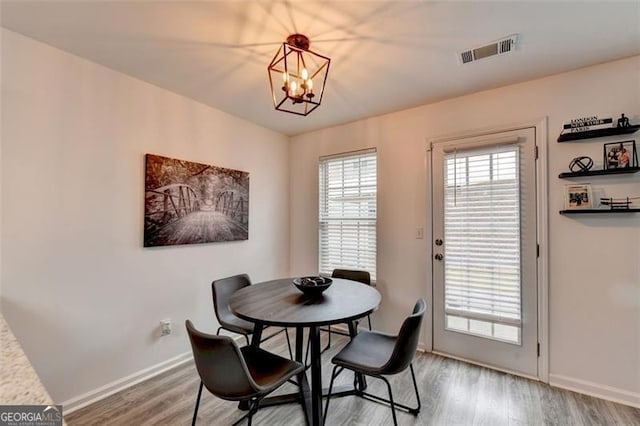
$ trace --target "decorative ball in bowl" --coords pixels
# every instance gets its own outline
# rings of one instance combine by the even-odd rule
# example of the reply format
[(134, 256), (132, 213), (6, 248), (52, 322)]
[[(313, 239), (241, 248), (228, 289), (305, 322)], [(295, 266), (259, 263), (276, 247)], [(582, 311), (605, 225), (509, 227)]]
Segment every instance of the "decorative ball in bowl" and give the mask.
[(323, 292), (330, 287), (332, 283), (332, 279), (319, 276), (310, 276), (306, 277), (295, 278), (293, 281), (294, 285), (303, 293), (308, 296), (319, 296)]

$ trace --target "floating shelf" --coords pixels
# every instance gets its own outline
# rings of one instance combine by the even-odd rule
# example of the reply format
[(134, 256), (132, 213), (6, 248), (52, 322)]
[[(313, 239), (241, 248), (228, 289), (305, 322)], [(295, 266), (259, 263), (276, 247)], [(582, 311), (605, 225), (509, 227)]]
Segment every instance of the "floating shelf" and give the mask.
[(640, 208), (632, 208), (628, 209), (583, 209), (561, 210), (558, 212), (562, 215), (573, 214), (601, 214), (608, 213), (606, 214), (613, 213), (640, 213)]
[(564, 172), (559, 174), (559, 178), (569, 178), (591, 176), (607, 175), (626, 174), (631, 174), (636, 173), (640, 171), (640, 167), (629, 167), (625, 168), (614, 169), (598, 170), (591, 170), (584, 172)]
[(563, 142), (584, 139), (603, 137), (615, 135), (631, 134), (635, 132), (640, 129), (640, 125), (634, 125), (627, 127), (615, 127), (600, 129), (592, 130), (583, 132), (562, 134), (558, 137), (557, 142)]

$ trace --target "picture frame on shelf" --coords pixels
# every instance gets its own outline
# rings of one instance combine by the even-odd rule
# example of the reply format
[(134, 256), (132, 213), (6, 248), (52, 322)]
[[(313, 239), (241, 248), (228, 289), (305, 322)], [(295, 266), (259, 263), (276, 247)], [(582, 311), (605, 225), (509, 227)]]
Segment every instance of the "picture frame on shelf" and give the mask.
[(638, 167), (638, 160), (635, 140), (626, 140), (628, 141), (613, 142), (604, 144), (603, 149), (603, 154), (604, 170), (621, 169), (633, 167)]
[(593, 207), (593, 196), (591, 184), (573, 184), (571, 185), (565, 185), (565, 209), (569, 210), (592, 209)]

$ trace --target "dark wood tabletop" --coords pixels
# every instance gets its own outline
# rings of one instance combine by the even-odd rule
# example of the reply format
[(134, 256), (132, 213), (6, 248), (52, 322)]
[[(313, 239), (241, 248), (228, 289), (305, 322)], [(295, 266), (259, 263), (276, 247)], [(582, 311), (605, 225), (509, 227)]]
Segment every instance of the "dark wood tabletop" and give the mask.
[(286, 278), (255, 284), (241, 289), (233, 294), (229, 300), (229, 306), (233, 313), (246, 320), (270, 325), (290, 327), (301, 326), (305, 327), (340, 323), (365, 316), (373, 311), (379, 306), (381, 299), (380, 293), (373, 287), (360, 283), (348, 280), (334, 278), (331, 286), (318, 297), (308, 297), (295, 287), (293, 283), (293, 278)]

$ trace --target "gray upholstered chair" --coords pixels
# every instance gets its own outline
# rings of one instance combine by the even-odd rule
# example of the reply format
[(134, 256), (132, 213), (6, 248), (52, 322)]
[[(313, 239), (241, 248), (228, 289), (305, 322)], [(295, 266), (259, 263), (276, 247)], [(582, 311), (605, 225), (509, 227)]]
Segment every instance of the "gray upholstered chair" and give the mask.
[[(212, 284), (212, 291), (214, 310), (220, 326), (217, 330), (216, 334), (218, 335), (222, 329), (235, 333), (243, 335), (248, 345), (249, 343), (249, 337), (253, 332), (255, 324), (240, 318), (231, 312), (228, 305), (229, 298), (234, 292), (251, 284), (250, 277), (246, 274), (241, 274), (213, 281)], [(268, 340), (278, 334), (284, 332), (286, 336), (290, 358), (293, 359), (289, 336), (285, 327), (283, 329), (262, 339), (261, 342)]]
[(203, 387), (216, 396), (223, 399), (233, 401), (246, 401), (249, 408), (248, 412), (233, 424), (236, 425), (246, 418), (251, 426), (252, 418), (257, 411), (261, 399), (279, 387), (304, 369), (303, 365), (253, 346), (247, 346), (239, 348), (234, 340), (227, 336), (209, 335), (196, 330), (188, 319), (185, 323), (190, 340), (197, 370), (201, 380), (192, 421), (192, 426), (196, 424), (197, 415)]
[[(354, 281), (360, 282), (367, 285), (371, 285), (370, 273), (366, 271), (360, 270), (334, 269), (332, 273), (332, 278), (337, 278), (346, 279)], [(331, 347), (331, 334), (337, 334), (345, 336), (349, 336), (349, 334), (341, 331), (336, 330), (331, 328), (331, 326), (327, 326), (327, 328), (321, 330), (328, 333), (328, 338), (326, 346), (323, 348), (322, 353)], [(370, 315), (367, 315), (369, 330), (372, 330)]]
[[(334, 269), (332, 273), (332, 278), (340, 278), (360, 282), (367, 285), (371, 285), (371, 280), (370, 273), (366, 271), (360, 270)], [(369, 330), (372, 330), (370, 315), (367, 315), (368, 323)]]
[[(389, 395), (389, 400), (358, 390), (357, 394), (375, 400), (390, 404), (395, 425), (397, 425), (395, 406), (402, 408), (415, 415), (419, 413), (421, 403), (412, 363), (418, 344), (421, 324), (426, 310), (426, 302), (420, 298), (415, 304), (412, 315), (405, 319), (397, 336), (379, 332), (363, 331), (353, 338), (332, 360), (334, 365), (324, 414), (325, 424), (334, 381), (337, 376), (345, 369), (368, 376), (379, 378), (386, 383)], [(390, 383), (384, 376), (397, 374), (407, 369), (408, 366), (410, 370), (417, 399), (417, 407), (413, 408), (394, 402)]]

